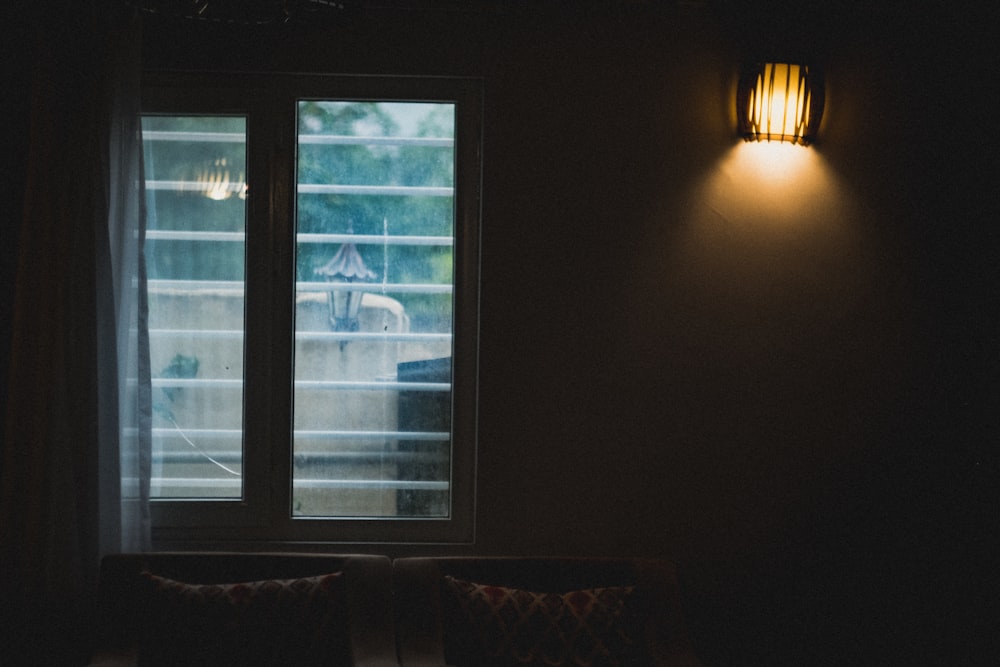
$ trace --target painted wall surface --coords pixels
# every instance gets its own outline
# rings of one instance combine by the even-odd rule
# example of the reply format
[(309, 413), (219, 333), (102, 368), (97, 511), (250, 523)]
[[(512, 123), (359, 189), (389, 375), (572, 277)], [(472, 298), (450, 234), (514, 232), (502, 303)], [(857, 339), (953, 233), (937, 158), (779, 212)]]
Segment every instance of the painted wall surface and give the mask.
[(668, 557), (681, 565), (689, 615), (705, 654), (720, 664), (843, 664), (933, 655), (945, 647), (979, 648), (989, 615), (966, 615), (986, 597), (972, 573), (987, 561), (998, 432), (998, 241), (995, 148), (983, 106), (964, 107), (954, 93), (996, 78), (996, 58), (975, 18), (877, 11), (795, 26), (827, 64), (827, 106), (818, 144), (810, 148), (742, 144), (736, 139), (730, 101), (745, 41), (735, 37), (732, 18), (691, 2), (662, 10), (640, 1), (602, 10), (387, 13), (353, 16), (342, 25), (256, 40), (160, 24), (147, 27), (146, 52), (150, 68), (234, 68), (345, 73), (434, 74), (482, 77), (485, 90), (477, 536), (475, 544), (456, 547), (397, 547), (394, 553), (640, 555)]

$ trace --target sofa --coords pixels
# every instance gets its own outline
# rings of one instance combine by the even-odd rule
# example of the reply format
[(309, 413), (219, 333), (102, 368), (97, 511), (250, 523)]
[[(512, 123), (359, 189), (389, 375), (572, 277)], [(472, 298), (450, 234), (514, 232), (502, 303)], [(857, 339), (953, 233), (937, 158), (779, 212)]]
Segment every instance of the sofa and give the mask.
[(698, 665), (682, 617), (676, 576), (671, 565), (661, 560), (596, 558), (434, 557), (389, 559), (385, 556), (272, 553), (162, 553), (106, 555), (101, 564), (99, 631), (91, 665), (315, 665), (395, 667), (511, 667), (515, 665), (673, 667)]

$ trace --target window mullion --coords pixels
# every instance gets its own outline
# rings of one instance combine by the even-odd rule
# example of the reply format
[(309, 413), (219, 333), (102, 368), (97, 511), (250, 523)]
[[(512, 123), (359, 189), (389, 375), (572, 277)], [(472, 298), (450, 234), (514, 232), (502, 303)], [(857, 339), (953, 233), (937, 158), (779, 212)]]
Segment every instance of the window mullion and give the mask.
[(247, 247), (247, 325), (245, 447), (247, 478), (247, 499), (259, 520), (258, 530), (265, 532), (287, 519), (289, 466), (288, 457), (291, 404), (292, 296), (291, 292), (293, 263), (289, 185), (294, 129), (282, 116), (279, 101), (262, 94), (257, 96), (249, 119), (248, 158), (249, 215)]
[(270, 525), (278, 529), (271, 535), (277, 535), (290, 522), (291, 494), (291, 455), (293, 423), (293, 373), (295, 294), (295, 135), (295, 101), (293, 96), (283, 93), (271, 98), (268, 113), (269, 130), (272, 134), (269, 157), (270, 182), (272, 189), (270, 225), (272, 238), (272, 272), (274, 345), (271, 349), (273, 412), (269, 457), (271, 497), (268, 515)]

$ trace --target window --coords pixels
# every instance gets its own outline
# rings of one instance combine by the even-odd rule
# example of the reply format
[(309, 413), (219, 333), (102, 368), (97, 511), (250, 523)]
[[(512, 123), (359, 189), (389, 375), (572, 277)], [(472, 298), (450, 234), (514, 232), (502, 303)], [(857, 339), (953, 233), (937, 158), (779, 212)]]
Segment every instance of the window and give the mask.
[(473, 526), (477, 331), (480, 95), (477, 82), (460, 79), (299, 77), (226, 79), (161, 74), (146, 85), (143, 122), (148, 218), (146, 246), (154, 424), (151, 488), (155, 541), (165, 545), (195, 541), (469, 541)]

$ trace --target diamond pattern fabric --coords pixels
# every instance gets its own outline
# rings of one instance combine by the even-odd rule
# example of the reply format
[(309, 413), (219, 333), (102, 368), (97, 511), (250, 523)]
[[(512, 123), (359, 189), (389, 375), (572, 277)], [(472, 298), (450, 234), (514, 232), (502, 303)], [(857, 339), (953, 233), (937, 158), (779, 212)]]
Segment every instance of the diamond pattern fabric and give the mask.
[(449, 663), (466, 667), (561, 666), (584, 667), (614, 667), (639, 664), (635, 609), (628, 604), (633, 595), (633, 587), (610, 587), (562, 592), (539, 592), (466, 581), (447, 576), (444, 580), (443, 602), (446, 614), (445, 637)]

